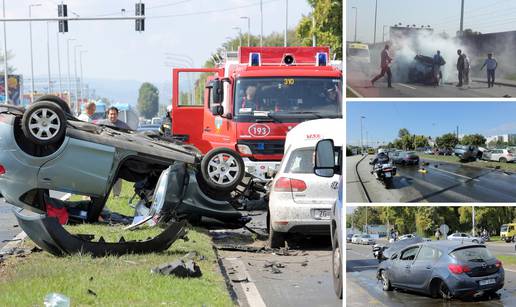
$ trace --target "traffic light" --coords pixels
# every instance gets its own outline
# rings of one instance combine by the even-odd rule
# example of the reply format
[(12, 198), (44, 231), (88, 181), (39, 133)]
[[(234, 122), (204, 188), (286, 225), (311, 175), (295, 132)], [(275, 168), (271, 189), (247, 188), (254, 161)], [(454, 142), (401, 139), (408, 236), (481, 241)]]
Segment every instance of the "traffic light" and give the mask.
[[(59, 32), (61, 33), (65, 33), (68, 32), (68, 20), (59, 20), (58, 23)], [(67, 17), (67, 5), (65, 4), (58, 4), (58, 17)]]
[[(136, 3), (135, 8), (135, 16), (145, 16), (145, 7), (144, 3)], [(145, 27), (145, 20), (143, 19), (136, 19), (135, 21), (136, 31), (140, 31), (138, 32), (144, 31)]]

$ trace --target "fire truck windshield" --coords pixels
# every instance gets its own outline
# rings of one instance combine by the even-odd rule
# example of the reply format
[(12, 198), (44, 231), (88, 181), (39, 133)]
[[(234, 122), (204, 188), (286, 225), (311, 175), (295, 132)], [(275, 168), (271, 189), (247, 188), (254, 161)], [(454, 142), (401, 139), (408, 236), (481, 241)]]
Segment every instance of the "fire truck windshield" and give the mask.
[(235, 89), (235, 116), (242, 119), (254, 120), (265, 117), (275, 118), (273, 119), (283, 118), (287, 119), (300, 118), (306, 119), (342, 117), (341, 104), (341, 78), (335, 78), (285, 77), (275, 77), (273, 78), (241, 78), (237, 79)]

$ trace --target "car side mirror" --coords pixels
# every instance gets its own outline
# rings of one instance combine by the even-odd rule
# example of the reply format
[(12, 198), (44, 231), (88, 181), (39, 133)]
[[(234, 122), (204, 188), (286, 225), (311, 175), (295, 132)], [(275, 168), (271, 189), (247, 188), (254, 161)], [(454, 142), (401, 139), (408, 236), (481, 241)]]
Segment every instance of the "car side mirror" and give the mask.
[(333, 177), (335, 173), (335, 152), (333, 140), (329, 139), (325, 139), (318, 142), (316, 146), (315, 155), (315, 162), (314, 173), (319, 176), (324, 177)]
[(215, 116), (222, 116), (224, 113), (224, 107), (222, 105), (218, 104), (216, 105), (212, 105), (211, 108), (211, 113)]
[(223, 100), (223, 82), (219, 79), (215, 79), (212, 83), (212, 92), (211, 90), (212, 96), (212, 102), (215, 104), (220, 104)]

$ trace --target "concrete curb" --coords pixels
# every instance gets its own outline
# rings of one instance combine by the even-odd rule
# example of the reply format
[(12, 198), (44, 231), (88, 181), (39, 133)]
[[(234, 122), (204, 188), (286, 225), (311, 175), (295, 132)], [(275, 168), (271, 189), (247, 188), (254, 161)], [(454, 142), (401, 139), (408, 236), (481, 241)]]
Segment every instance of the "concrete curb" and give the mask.
[[(501, 85), (511, 87), (516, 87), (516, 81), (513, 83), (506, 82), (502, 81), (503, 82), (496, 81), (495, 83), (495, 87), (497, 85)], [(483, 83), (487, 84), (487, 80), (481, 79), (472, 79), (472, 81), (479, 82), (479, 83)]]
[[(10, 251), (18, 247), (27, 237), (26, 233), (22, 230), (20, 233), (13, 238), (11, 242), (7, 243), (1, 250), (0, 248), (0, 255), (10, 253)], [(63, 200), (66, 200), (70, 198), (72, 194), (68, 193), (59, 199)]]

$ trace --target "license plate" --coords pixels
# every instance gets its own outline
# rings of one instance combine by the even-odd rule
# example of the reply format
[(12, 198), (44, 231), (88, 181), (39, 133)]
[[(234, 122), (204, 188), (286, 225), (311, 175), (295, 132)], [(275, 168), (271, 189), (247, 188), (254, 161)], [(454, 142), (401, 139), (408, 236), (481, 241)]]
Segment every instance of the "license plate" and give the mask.
[(329, 209), (314, 209), (313, 212), (313, 217), (316, 219), (330, 219), (331, 214), (331, 210)]
[(485, 280), (481, 280), (479, 281), (479, 285), (482, 286), (494, 284), (496, 283), (496, 280), (494, 279), (487, 279)]
[(392, 173), (389, 172), (385, 173), (385, 177), (388, 178), (392, 177), (391, 176), (391, 174)]

